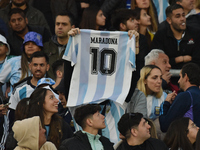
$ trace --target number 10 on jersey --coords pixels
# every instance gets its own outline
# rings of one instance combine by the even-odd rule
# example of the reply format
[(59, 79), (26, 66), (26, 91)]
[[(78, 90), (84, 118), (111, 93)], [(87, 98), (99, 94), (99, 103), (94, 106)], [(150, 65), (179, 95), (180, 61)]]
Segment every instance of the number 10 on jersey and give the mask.
[(103, 48), (103, 49), (99, 51), (99, 48), (95, 47), (91, 47), (90, 49), (90, 53), (92, 57), (91, 62), (91, 74), (97, 75), (98, 74), (98, 70), (102, 75), (111, 75), (115, 72), (116, 68), (116, 66), (117, 54), (115, 50), (111, 48)]

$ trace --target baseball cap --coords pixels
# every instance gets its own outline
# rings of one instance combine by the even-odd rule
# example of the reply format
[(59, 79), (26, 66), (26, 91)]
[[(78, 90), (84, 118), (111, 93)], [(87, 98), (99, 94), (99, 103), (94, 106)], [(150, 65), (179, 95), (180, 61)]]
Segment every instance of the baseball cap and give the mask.
[(7, 45), (8, 49), (8, 52), (5, 54), (8, 55), (10, 54), (10, 47), (8, 43), (7, 44), (7, 39), (2, 35), (0, 33), (0, 42), (2, 42), (2, 43)]
[(40, 34), (36, 32), (30, 31), (32, 32), (28, 32), (24, 37), (23, 46), (22, 44), (22, 48), (24, 51), (24, 47), (25, 43), (30, 41), (35, 43), (37, 46), (42, 47), (43, 47), (42, 37), (41, 34)]
[(37, 87), (43, 84), (48, 85), (54, 85), (55, 83), (55, 81), (53, 79), (49, 78), (40, 78), (42, 79), (38, 80), (37, 85)]

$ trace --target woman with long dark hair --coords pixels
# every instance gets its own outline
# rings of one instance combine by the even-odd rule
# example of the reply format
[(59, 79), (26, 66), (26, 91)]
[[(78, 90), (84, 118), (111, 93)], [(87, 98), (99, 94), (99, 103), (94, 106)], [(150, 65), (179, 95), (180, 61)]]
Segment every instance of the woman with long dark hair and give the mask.
[(63, 140), (68, 138), (72, 137), (73, 133), (69, 125), (57, 114), (58, 110), (58, 104), (59, 100), (56, 98), (54, 93), (52, 89), (48, 86), (47, 87), (39, 88), (38, 88), (32, 93), (30, 97), (29, 108), (28, 117), (39, 116), (40, 116), (42, 125), (46, 130), (46, 136), (48, 141), (50, 141), (55, 144), (57, 148), (58, 148)]
[(106, 17), (103, 14), (102, 9), (101, 11), (99, 7), (94, 5), (95, 6), (91, 6), (87, 8), (86, 7), (83, 13), (82, 18), (80, 25), (80, 28), (83, 29), (89, 29), (98, 30), (101, 28), (99, 27), (105, 26)]
[(199, 129), (190, 118), (183, 118), (176, 120), (171, 123), (169, 127), (165, 137), (164, 140), (165, 144), (171, 149), (169, 150), (194, 150), (193, 145), (195, 143), (196, 139), (197, 133)]
[(151, 25), (149, 25), (149, 30), (152, 32), (156, 32), (158, 28), (157, 14), (156, 16), (155, 13), (156, 12), (153, 7), (152, 1), (150, 0), (144, 0), (146, 1), (138, 0), (131, 0), (131, 9), (140, 8), (145, 10), (147, 14), (152, 18), (150, 18), (151, 22)]

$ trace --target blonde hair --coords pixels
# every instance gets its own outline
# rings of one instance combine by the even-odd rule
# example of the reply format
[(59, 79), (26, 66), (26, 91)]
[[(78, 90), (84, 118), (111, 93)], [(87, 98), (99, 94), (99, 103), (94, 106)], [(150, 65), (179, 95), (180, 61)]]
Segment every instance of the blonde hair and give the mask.
[[(158, 29), (158, 27), (155, 15), (154, 9), (151, 1), (149, 0), (149, 8), (147, 10), (147, 14), (150, 15), (151, 19), (151, 25), (149, 26), (149, 30), (153, 32), (156, 32)], [(131, 9), (135, 9), (137, 7), (136, 0), (131, 0)]]
[(200, 0), (196, 0), (195, 7), (195, 8), (200, 9)]
[[(160, 70), (161, 72), (160, 68), (154, 65), (147, 65), (143, 67), (140, 72), (140, 78), (137, 83), (137, 88), (141, 91), (147, 96), (146, 88), (145, 85), (145, 81), (148, 77), (153, 69), (156, 68)], [(156, 97), (156, 98), (160, 98), (162, 95), (163, 93), (162, 86), (160, 90), (158, 93), (154, 93)]]

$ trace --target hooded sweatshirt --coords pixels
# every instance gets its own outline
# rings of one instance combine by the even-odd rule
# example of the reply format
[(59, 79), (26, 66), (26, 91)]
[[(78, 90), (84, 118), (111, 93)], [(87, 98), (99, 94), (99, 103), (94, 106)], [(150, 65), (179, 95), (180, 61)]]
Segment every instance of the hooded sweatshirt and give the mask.
[[(16, 121), (13, 126), (12, 128), (14, 133), (14, 137), (18, 142), (18, 146), (13, 150), (39, 150), (39, 129), (39, 125), (41, 124), (39, 116), (35, 116), (35, 117), (30, 118), (22, 120), (23, 121)], [(45, 142), (45, 143), (40, 149), (41, 150), (56, 150), (56, 148), (54, 144), (50, 142)]]

